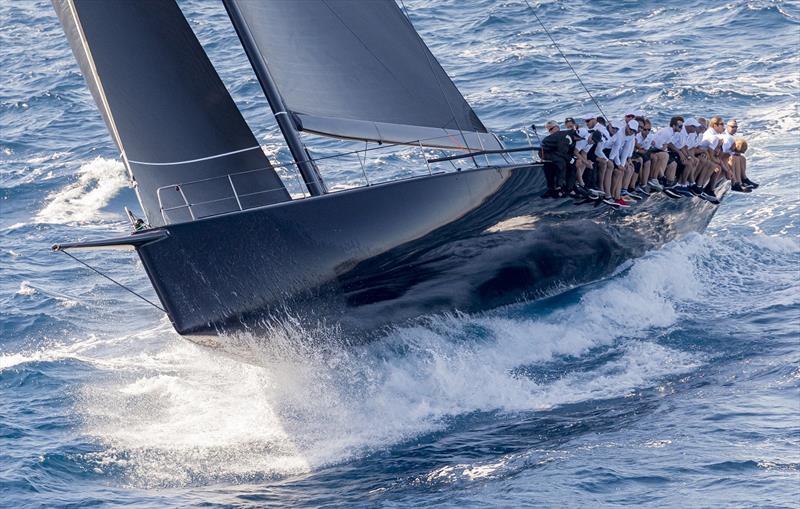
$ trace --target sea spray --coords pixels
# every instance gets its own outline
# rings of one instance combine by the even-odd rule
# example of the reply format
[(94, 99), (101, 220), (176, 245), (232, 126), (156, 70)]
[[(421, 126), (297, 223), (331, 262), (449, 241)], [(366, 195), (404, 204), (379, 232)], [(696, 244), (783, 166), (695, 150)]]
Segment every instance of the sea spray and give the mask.
[[(293, 474), (352, 459), (446, 427), (455, 417), (476, 412), (528, 412), (594, 399), (618, 397), (670, 375), (690, 371), (703, 364), (702, 357), (655, 344), (649, 338), (677, 320), (680, 300), (694, 297), (690, 271), (681, 285), (672, 278), (644, 277), (657, 267), (672, 268), (691, 265), (691, 258), (708, 248), (698, 236), (636, 261), (624, 275), (585, 291), (578, 302), (564, 309), (539, 309), (527, 320), (512, 320), (499, 313), (471, 316), (462, 314), (427, 317), (417, 325), (396, 329), (364, 346), (347, 346), (336, 330), (310, 332), (290, 323), (264, 338), (228, 337), (238, 345), (227, 355), (191, 344), (164, 330), (169, 339), (163, 349), (116, 359), (101, 380), (83, 390), (79, 406), (88, 436), (96, 437), (103, 450), (89, 456), (91, 462), (123, 469), (131, 481), (142, 486), (171, 486), (234, 479), (238, 482)], [(581, 358), (609, 348), (615, 353), (590, 370), (569, 373), (557, 380), (541, 380), (535, 375), (537, 366), (567, 358)], [(622, 295), (630, 313), (614, 311)], [(319, 334), (328, 334), (323, 343), (308, 340)], [(633, 337), (639, 340), (620, 343), (620, 339)], [(248, 355), (248, 363), (235, 359)]]
[(116, 160), (98, 157), (90, 162), (83, 164), (77, 172), (77, 181), (48, 195), (45, 206), (37, 213), (35, 220), (40, 223), (82, 223), (101, 220), (108, 217), (101, 211), (119, 191), (128, 185), (127, 176), (123, 164)]

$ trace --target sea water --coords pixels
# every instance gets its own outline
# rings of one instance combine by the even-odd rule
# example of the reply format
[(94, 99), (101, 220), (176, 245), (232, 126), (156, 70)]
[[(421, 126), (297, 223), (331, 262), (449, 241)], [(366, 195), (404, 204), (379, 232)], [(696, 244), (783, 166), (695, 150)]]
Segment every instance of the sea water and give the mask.
[[(320, 507), (798, 507), (800, 499), (800, 173), (800, 9), (796, 3), (774, 1), (690, 2), (531, 2), (606, 114), (617, 119), (628, 108), (643, 109), (660, 127), (673, 115), (735, 118), (749, 143), (748, 174), (763, 185), (751, 194), (729, 194), (706, 232), (673, 242), (622, 267), (613, 277), (540, 300), (475, 315), (439, 315), (382, 334), (360, 347), (318, 349), (308, 341), (309, 332), (290, 325), (268, 336), (235, 338), (250, 362), (189, 343), (174, 333), (163, 314), (65, 256), (48, 251), (51, 243), (124, 234), (129, 229), (122, 207), (139, 208), (119, 156), (86, 87), (49, 2), (25, 1), (0, 3), (0, 507), (175, 506), (234, 507), (289, 506)], [(405, 1), (412, 22), (485, 123), (512, 144), (524, 140), (523, 126), (597, 110), (523, 1)], [(263, 147), (274, 160), (288, 161), (287, 151), (221, 4), (182, 0), (180, 5)], [(151, 300), (155, 297), (139, 261), (131, 253), (114, 251), (77, 254)], [(373, 158), (368, 169), (376, 180), (426, 168), (411, 150)], [(346, 187), (362, 177), (356, 159), (323, 165), (322, 172), (332, 186)], [(337, 142), (311, 140), (315, 153), (334, 152)], [(347, 340), (328, 330), (332, 342)]]

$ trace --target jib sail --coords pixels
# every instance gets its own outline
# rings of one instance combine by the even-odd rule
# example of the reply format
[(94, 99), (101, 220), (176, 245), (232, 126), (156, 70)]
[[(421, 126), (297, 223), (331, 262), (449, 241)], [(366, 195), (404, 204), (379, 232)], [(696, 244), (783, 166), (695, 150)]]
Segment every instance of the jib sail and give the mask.
[[(136, 184), (137, 193), (149, 223), (154, 226), (289, 200), (289, 195), (247, 125), (176, 3), (172, 0), (53, 0), (53, 4), (94, 98)], [(194, 181), (180, 188), (175, 185)]]

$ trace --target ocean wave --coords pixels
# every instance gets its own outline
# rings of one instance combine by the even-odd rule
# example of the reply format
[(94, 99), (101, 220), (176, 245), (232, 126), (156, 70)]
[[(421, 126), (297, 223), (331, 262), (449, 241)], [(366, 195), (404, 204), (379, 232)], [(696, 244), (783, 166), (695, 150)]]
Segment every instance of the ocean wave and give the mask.
[(101, 210), (124, 188), (129, 185), (125, 168), (121, 162), (98, 157), (92, 161), (81, 166), (77, 173), (78, 181), (48, 195), (46, 205), (36, 214), (35, 219), (37, 223), (79, 223), (92, 222), (106, 219), (110, 216)]
[[(235, 356), (247, 355), (249, 363), (192, 345), (168, 333), (163, 348), (93, 361), (103, 371), (113, 368), (115, 376), (101, 377), (83, 390), (77, 409), (85, 421), (84, 432), (99, 441), (103, 451), (87, 455), (86, 461), (100, 468), (111, 465), (122, 468), (132, 483), (145, 486), (170, 486), (213, 482), (223, 479), (239, 482), (307, 471), (363, 455), (448, 426), (454, 417), (477, 412), (531, 412), (589, 400), (621, 397), (668, 376), (697, 369), (705, 361), (698, 355), (655, 344), (650, 338), (672, 325), (681, 316), (675, 303), (696, 297), (699, 288), (691, 272), (669, 271), (668, 267), (685, 267), (708, 246), (694, 238), (635, 262), (624, 274), (586, 292), (579, 302), (564, 309), (542, 311), (537, 318), (519, 319), (496, 313), (483, 316), (451, 315), (431, 317), (418, 325), (396, 329), (387, 336), (362, 347), (323, 348), (309, 339), (311, 332), (287, 326), (269, 337), (239, 336)], [(561, 362), (611, 348), (617, 351), (586, 370), (571, 372), (558, 379), (543, 381), (525, 374), (548, 362)], [(673, 276), (653, 277), (656, 267)]]

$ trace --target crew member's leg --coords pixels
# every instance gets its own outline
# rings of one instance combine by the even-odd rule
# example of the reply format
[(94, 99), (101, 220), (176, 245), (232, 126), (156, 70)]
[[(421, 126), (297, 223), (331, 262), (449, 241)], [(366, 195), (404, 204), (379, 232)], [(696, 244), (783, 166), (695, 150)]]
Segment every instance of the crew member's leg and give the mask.
[(543, 168), (547, 184), (547, 192), (541, 197), (551, 197), (555, 192), (556, 186), (556, 182), (557, 168), (555, 163), (549, 160), (544, 162)]
[(603, 192), (608, 196), (614, 196), (612, 184), (613, 185), (614, 174), (616, 170), (614, 167), (613, 162), (607, 160), (606, 165), (606, 171), (604, 177), (603, 188)]
[(576, 174), (575, 172), (576, 181), (579, 186), (585, 187), (584, 176), (586, 165), (582, 158), (578, 158), (575, 164)]
[(759, 187), (759, 184), (752, 181), (747, 177), (746, 170), (747, 164), (746, 157), (741, 154), (736, 154), (737, 159), (740, 160), (741, 174), (742, 182), (750, 187), (755, 189), (755, 188)]
[(556, 190), (558, 197), (563, 197), (566, 193), (565, 184), (567, 171), (567, 167), (571, 166), (566, 160), (559, 159), (554, 162), (556, 162), (557, 171), (555, 180)]
[(668, 186), (674, 185), (676, 176), (677, 165), (678, 164), (674, 161), (667, 163), (665, 174), (666, 181)]
[(565, 184), (563, 188), (563, 192), (568, 194), (574, 191), (577, 173), (577, 169), (575, 163), (566, 163), (566, 169)]

